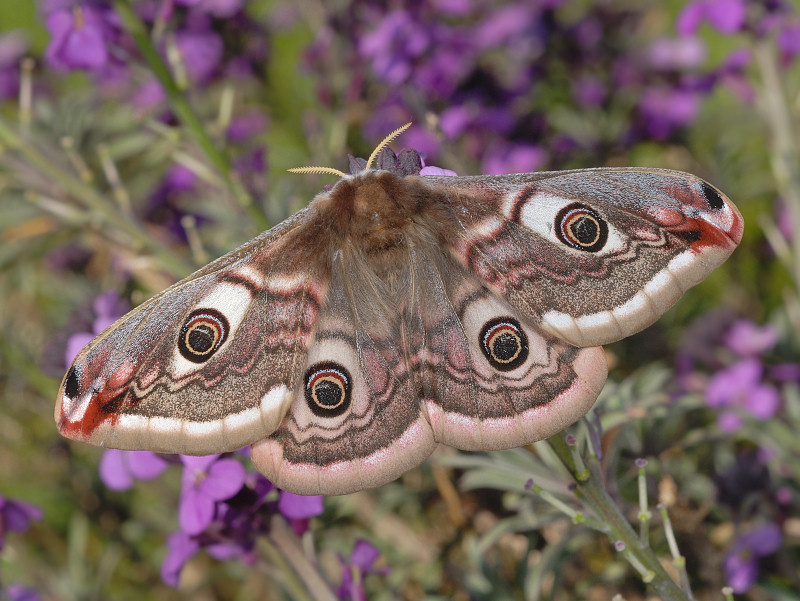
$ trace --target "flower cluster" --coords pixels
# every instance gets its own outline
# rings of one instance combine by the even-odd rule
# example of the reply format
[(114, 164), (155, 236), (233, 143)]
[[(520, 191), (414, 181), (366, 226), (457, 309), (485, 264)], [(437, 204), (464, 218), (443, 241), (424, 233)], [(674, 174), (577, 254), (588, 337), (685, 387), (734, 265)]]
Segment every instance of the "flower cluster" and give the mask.
[[(703, 98), (718, 85), (725, 85), (747, 96), (742, 75), (748, 57), (736, 52), (716, 67), (705, 68), (706, 48), (696, 30), (706, 19), (725, 32), (739, 31), (745, 24), (743, 0), (690, 2), (680, 15), (677, 27), (680, 37), (645, 38), (641, 13), (607, 4), (589, 3), (580, 8), (558, 0), (527, 2), (453, 2), (430, 0), (397, 7), (369, 0), (360, 0), (330, 14), (307, 58), (309, 68), (321, 73), (346, 63), (353, 75), (342, 88), (334, 88), (330, 78), (321, 78), (319, 97), (325, 102), (346, 104), (365, 97), (373, 109), (363, 128), (369, 139), (404, 121), (430, 122), (433, 115), (440, 137), (421, 129), (409, 132), (406, 140), (425, 155), (436, 157), (444, 141), (461, 140), (485, 173), (529, 171), (545, 166), (559, 168), (587, 152), (597, 161), (598, 154), (648, 139), (666, 139), (676, 135), (697, 116)], [(794, 56), (789, 36), (782, 34), (786, 56)], [(548, 109), (555, 98), (562, 112), (556, 116)], [(789, 17), (789, 8), (782, 7), (781, 17)], [(775, 23), (787, 33), (792, 27)]]
[(376, 568), (375, 565), (380, 555), (379, 549), (366, 540), (360, 539), (355, 542), (353, 550), (348, 558), (340, 557), (342, 565), (342, 582), (337, 591), (338, 598), (344, 601), (367, 601), (367, 597), (363, 579), (366, 575), (373, 574), (385, 575), (389, 573), (389, 568)]
[[(256, 21), (247, 17), (243, 10), (247, 0), (175, 0), (170, 2), (156, 3), (140, 1), (133, 4), (140, 19), (155, 31), (171, 32), (161, 36), (159, 49), (187, 85), (200, 86), (222, 76), (252, 76), (266, 57), (265, 32)], [(100, 0), (40, 0), (40, 10), (51, 37), (46, 53), (47, 62), (52, 68), (63, 71), (82, 70), (90, 72), (106, 91), (132, 93), (129, 100), (141, 108), (148, 108), (164, 100), (164, 94), (155, 78), (139, 81), (136, 75), (137, 57), (133, 44), (110, 3)]]
[(283, 516), (298, 535), (308, 529), (309, 518), (322, 514), (322, 496), (301, 496), (278, 490), (269, 480), (256, 472), (248, 473), (236, 455), (248, 454), (248, 448), (236, 454), (201, 456), (164, 456), (142, 451), (107, 450), (101, 460), (100, 471), (101, 479), (111, 490), (126, 490), (132, 486), (134, 479), (151, 479), (160, 475), (171, 465), (179, 462), (182, 466), (182, 484), (178, 510), (179, 529), (167, 538), (167, 554), (162, 565), (162, 577), (165, 583), (177, 587), (183, 564), (202, 549), (219, 560), (238, 559), (248, 564), (255, 563), (254, 549), (258, 538), (269, 533), (271, 518), (276, 515)]
[[(677, 379), (681, 392), (701, 395), (707, 406), (715, 412), (718, 430), (746, 441), (728, 466), (714, 477), (717, 505), (743, 533), (732, 540), (723, 564), (727, 584), (737, 593), (745, 592), (757, 582), (759, 570), (759, 560), (777, 551), (782, 541), (780, 522), (793, 511), (794, 496), (790, 488), (775, 483), (769, 464), (779, 465), (792, 455), (780, 454), (769, 442), (771, 436), (754, 437), (752, 427), (758, 421), (758, 431), (765, 430), (782, 409), (785, 387), (800, 384), (800, 363), (780, 361), (779, 330), (773, 324), (759, 325), (750, 320), (736, 317), (726, 312), (716, 312), (701, 318), (685, 331), (683, 349), (678, 358)], [(787, 471), (787, 466), (777, 468), (778, 473)]]
[[(780, 385), (790, 381), (800, 381), (800, 364), (776, 362), (767, 355), (778, 343), (778, 330), (772, 325), (759, 326), (748, 319), (735, 319), (726, 314), (703, 318), (686, 330), (682, 352), (678, 356), (677, 373), (681, 391), (702, 393), (708, 406), (717, 412), (717, 423), (722, 431), (731, 432), (738, 430), (746, 417), (767, 421), (776, 415), (781, 405)], [(695, 368), (704, 367), (714, 371), (710, 376)]]
[(724, 569), (728, 585), (732, 588), (735, 593), (743, 593), (750, 589), (757, 580), (758, 576), (758, 563), (760, 558), (773, 554), (780, 548), (783, 536), (780, 529), (776, 524), (768, 523), (753, 529), (737, 538), (731, 548), (724, 561)]

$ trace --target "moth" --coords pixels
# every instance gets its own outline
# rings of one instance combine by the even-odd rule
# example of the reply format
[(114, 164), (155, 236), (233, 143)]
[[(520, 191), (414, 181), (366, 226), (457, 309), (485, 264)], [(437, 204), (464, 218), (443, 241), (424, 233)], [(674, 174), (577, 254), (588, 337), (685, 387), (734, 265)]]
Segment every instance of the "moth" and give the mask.
[(424, 461), (440, 443), (466, 450), (509, 449), (551, 436), (584, 415), (595, 401), (608, 375), (603, 346), (646, 328), (729, 256), (741, 239), (744, 221), (735, 206), (718, 189), (690, 174), (660, 169), (610, 168), (473, 177), (420, 176), (418, 154), (403, 152), (399, 161), (385, 146), (397, 130), (365, 161), (318, 195), (303, 210), (145, 302), (104, 331), (79, 354), (62, 381), (54, 414), (60, 432), (67, 437), (106, 447), (201, 455), (232, 451), (250, 444), (254, 466), (282, 489), (299, 494), (343, 494), (387, 483)]

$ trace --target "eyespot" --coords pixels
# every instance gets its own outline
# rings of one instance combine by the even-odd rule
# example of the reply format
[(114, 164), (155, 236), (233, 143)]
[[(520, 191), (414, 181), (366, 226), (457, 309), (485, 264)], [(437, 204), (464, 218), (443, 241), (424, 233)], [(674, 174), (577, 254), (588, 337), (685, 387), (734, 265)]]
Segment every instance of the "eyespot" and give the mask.
[(560, 241), (576, 249), (592, 252), (597, 252), (605, 246), (608, 238), (608, 226), (604, 219), (595, 211), (588, 206), (578, 203), (572, 203), (559, 211), (555, 219), (555, 233)]
[(215, 309), (205, 308), (193, 311), (186, 319), (178, 336), (178, 347), (181, 354), (185, 359), (195, 363), (202, 363), (209, 360), (223, 344), (228, 336), (230, 328), (227, 320), (223, 314)]
[(304, 382), (305, 397), (310, 409), (315, 415), (323, 417), (334, 417), (342, 414), (349, 408), (351, 397), (351, 378), (347, 370), (341, 365), (331, 362), (317, 363), (308, 369), (305, 375)]
[(725, 207), (725, 203), (720, 195), (712, 186), (705, 182), (702, 182), (701, 186), (702, 192), (708, 202), (710, 207), (715, 210), (719, 210)]
[(483, 327), (480, 333), (480, 346), (484, 355), (492, 366), (499, 371), (511, 371), (524, 363), (528, 356), (528, 339), (519, 322), (511, 317), (500, 317), (488, 321)]

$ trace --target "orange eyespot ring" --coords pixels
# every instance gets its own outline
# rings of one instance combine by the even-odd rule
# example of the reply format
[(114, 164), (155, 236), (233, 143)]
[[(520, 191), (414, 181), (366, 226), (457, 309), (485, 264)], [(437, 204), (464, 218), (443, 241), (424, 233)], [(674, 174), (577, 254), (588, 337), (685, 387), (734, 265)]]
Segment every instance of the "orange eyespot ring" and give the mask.
[(480, 346), (484, 355), (492, 366), (499, 371), (511, 371), (524, 363), (528, 356), (529, 350), (527, 337), (520, 324), (517, 320), (510, 317), (500, 317), (488, 321), (483, 327), (480, 333)]
[(208, 361), (222, 345), (227, 338), (230, 329), (228, 321), (222, 313), (215, 309), (206, 308), (196, 310), (190, 313), (181, 329), (178, 339), (178, 350), (184, 358), (195, 363), (202, 363)]
[(605, 246), (608, 238), (608, 226), (605, 220), (593, 209), (580, 203), (572, 203), (559, 211), (555, 219), (555, 232), (558, 239), (562, 242), (576, 249), (591, 252), (597, 252)]
[(311, 411), (316, 415), (323, 417), (334, 417), (342, 414), (349, 408), (351, 399), (351, 378), (347, 370), (341, 365), (331, 362), (317, 363), (308, 369), (304, 378), (304, 385), (305, 397)]

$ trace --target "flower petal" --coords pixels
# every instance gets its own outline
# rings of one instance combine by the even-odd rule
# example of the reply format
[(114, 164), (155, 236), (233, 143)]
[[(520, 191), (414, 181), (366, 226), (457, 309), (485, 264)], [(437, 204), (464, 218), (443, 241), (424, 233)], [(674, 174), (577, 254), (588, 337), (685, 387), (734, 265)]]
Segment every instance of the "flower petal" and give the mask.
[(769, 523), (758, 527), (749, 532), (737, 541), (738, 545), (744, 546), (750, 549), (755, 556), (763, 556), (771, 554), (775, 552), (780, 548), (782, 541), (782, 533), (780, 528), (777, 524)]
[(732, 553), (726, 557), (723, 565), (728, 585), (732, 588), (735, 593), (742, 593), (746, 591), (754, 584), (757, 579), (757, 563), (756, 558), (743, 556), (738, 553)]
[(215, 462), (221, 455), (215, 454), (217, 455), (194, 456), (182, 455), (180, 457), (181, 461), (185, 467), (190, 468), (195, 471), (206, 472), (211, 464)]
[(199, 485), (199, 491), (203, 494), (216, 501), (220, 501), (228, 499), (235, 495), (241, 489), (244, 484), (246, 476), (246, 472), (242, 464), (237, 460), (229, 458), (219, 460), (210, 466), (207, 476)]
[(131, 489), (133, 483), (133, 479), (127, 467), (124, 457), (125, 452), (117, 449), (109, 449), (104, 452), (99, 465), (99, 474), (101, 479), (108, 489), (119, 491)]
[(754, 358), (748, 358), (740, 361), (735, 364), (716, 373), (710, 380), (705, 395), (707, 404), (711, 407), (738, 405), (737, 399), (758, 384), (763, 372), (763, 366), (759, 360)]
[(211, 524), (214, 514), (214, 501), (207, 496), (193, 489), (183, 491), (179, 505), (179, 524), (183, 532), (190, 535), (196, 535), (201, 533)]
[(162, 474), (169, 466), (169, 463), (154, 453), (149, 451), (129, 451), (127, 456), (128, 468), (132, 476), (137, 479), (146, 480), (155, 478)]
[(303, 519), (313, 517), (321, 514), (323, 510), (323, 497), (318, 495), (312, 496), (308, 496), (298, 495), (281, 490), (278, 502), (278, 509), (282, 515), (290, 519)]
[(199, 549), (199, 544), (187, 534), (179, 531), (171, 534), (166, 541), (168, 552), (161, 566), (161, 576), (163, 581), (168, 585), (174, 587), (178, 586), (180, 572), (185, 562), (195, 554)]
[(0, 497), (0, 523), (5, 530), (23, 532), (27, 529), (31, 521), (38, 521), (42, 519), (43, 513), (41, 509), (35, 505), (27, 502), (4, 498)]
[(355, 544), (350, 559), (351, 564), (359, 567), (362, 571), (367, 572), (371, 569), (373, 565), (380, 555), (379, 549), (368, 541), (359, 538)]
[(780, 396), (776, 388), (768, 384), (764, 384), (754, 388), (744, 399), (744, 408), (754, 417), (758, 419), (764, 420), (772, 418), (777, 412), (780, 406)]
[(730, 411), (724, 411), (718, 415), (717, 422), (719, 428), (724, 432), (728, 433), (737, 431), (742, 427), (743, 423), (741, 416), (734, 412)]

